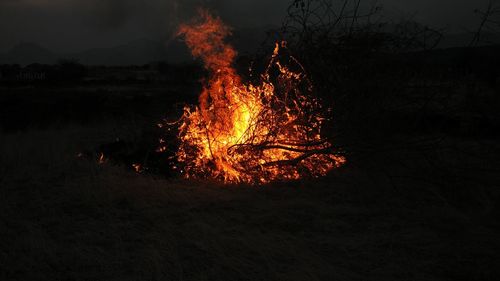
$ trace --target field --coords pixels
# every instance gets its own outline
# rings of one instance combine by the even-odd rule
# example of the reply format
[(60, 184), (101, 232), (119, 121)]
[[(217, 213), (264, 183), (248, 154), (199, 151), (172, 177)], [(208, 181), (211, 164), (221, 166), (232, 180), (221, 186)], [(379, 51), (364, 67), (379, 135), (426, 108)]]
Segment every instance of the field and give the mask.
[[(145, 140), (164, 116), (176, 117), (185, 102), (195, 102), (199, 87), (197, 82), (164, 84), (92, 84), (5, 86), (0, 92), (0, 280), (496, 280), (500, 275), (499, 173), (500, 147), (493, 131), (485, 135), (437, 134), (433, 125), (416, 134), (403, 114), (380, 115), (372, 130), (381, 130), (374, 138), (352, 137), (359, 132), (353, 129), (338, 141), (347, 149), (348, 164), (323, 178), (258, 186), (224, 185), (208, 181), (190, 181), (154, 173), (137, 174), (126, 164), (111, 160), (98, 164), (98, 148), (119, 138), (133, 144)], [(388, 124), (384, 118), (397, 119)], [(78, 157), (85, 152), (88, 157)]]

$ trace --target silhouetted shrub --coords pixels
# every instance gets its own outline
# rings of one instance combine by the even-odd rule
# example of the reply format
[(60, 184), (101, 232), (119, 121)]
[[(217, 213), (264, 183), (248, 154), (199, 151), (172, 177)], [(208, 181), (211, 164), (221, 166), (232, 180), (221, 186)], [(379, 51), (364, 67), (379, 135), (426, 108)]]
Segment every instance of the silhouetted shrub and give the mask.
[(72, 59), (63, 59), (59, 61), (57, 66), (58, 70), (58, 79), (62, 81), (72, 81), (72, 82), (81, 80), (86, 76), (87, 72), (87, 68), (76, 60)]

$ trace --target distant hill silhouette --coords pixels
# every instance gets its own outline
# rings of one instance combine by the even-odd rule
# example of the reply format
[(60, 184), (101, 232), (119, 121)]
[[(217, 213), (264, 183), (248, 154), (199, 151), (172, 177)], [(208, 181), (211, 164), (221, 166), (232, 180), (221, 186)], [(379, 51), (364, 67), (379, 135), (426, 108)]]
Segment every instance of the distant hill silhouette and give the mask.
[[(84, 64), (89, 65), (140, 65), (156, 61), (167, 61), (173, 63), (177, 63), (188, 62), (193, 60), (187, 48), (180, 38), (167, 41), (144, 39), (138, 39), (119, 46), (107, 48), (96, 48), (74, 53), (59, 53), (53, 52), (35, 43), (22, 43), (17, 45), (10, 50), (3, 54), (0, 53), (0, 64), (18, 64), (25, 65), (34, 63), (49, 64), (54, 64), (60, 59), (75, 59)], [(230, 40), (235, 46), (239, 53), (243, 54), (255, 52), (260, 45), (264, 41), (268, 27), (263, 27), (259, 28), (250, 28), (234, 30), (234, 33)]]
[(19, 64), (24, 65), (33, 63), (52, 64), (58, 61), (58, 55), (45, 48), (38, 45), (34, 43), (20, 43), (4, 54), (0, 55), (0, 63), (7, 64)]
[(186, 61), (190, 59), (188, 51), (182, 42), (173, 41), (167, 44), (163, 42), (144, 39), (135, 40), (123, 45), (109, 48), (98, 48), (86, 50), (82, 52), (74, 53), (58, 54), (40, 46), (34, 43), (22, 43), (16, 46), (4, 54), (0, 54), (0, 64), (15, 64), (26, 65), (34, 63), (49, 64), (54, 64), (61, 59), (73, 59), (87, 65), (140, 65), (156, 61), (167, 61), (175, 63)]
[(88, 65), (140, 65), (154, 61), (169, 60), (167, 61), (177, 62), (188, 59), (188, 53), (181, 48), (178, 48), (174, 42), (168, 44), (158, 41), (143, 39), (132, 41), (124, 45), (110, 48), (100, 48), (92, 49), (79, 53), (65, 55), (78, 60), (82, 63)]
[[(438, 44), (438, 48), (444, 48), (463, 47), (468, 46), (473, 38), (473, 34), (469, 33), (458, 33), (456, 34), (448, 34), (444, 35), (439, 45)], [(477, 45), (500, 44), (500, 33), (484, 33), (481, 37), (481, 42)]]
[[(34, 43), (20, 43), (4, 54), (0, 54), (0, 64), (18, 64), (25, 65), (33, 63), (54, 64), (60, 59), (75, 59), (84, 64), (89, 65), (141, 65), (156, 61), (167, 61), (173, 63), (179, 63), (192, 61), (189, 51), (181, 39), (173, 39), (168, 42), (159, 40), (141, 39), (137, 39), (125, 44), (109, 48), (96, 48), (74, 53), (56, 53)], [(265, 26), (267, 27), (235, 29), (232, 36), (229, 40), (240, 54), (252, 54), (259, 48), (266, 38), (266, 31), (271, 30), (273, 27)], [(449, 34), (444, 36), (438, 48), (463, 47), (468, 45), (472, 39), (472, 35), (468, 33), (462, 33), (460, 34)], [(500, 43), (500, 34), (484, 34), (482, 44), (495, 43)]]

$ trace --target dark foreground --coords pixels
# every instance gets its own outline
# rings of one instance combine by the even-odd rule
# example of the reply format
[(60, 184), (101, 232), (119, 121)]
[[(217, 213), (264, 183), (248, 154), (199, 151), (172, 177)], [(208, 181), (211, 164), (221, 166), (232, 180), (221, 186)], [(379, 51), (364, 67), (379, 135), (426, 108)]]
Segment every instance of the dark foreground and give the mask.
[(195, 182), (149, 174), (137, 175), (128, 166), (111, 162), (98, 165), (97, 160), (78, 157), (78, 153), (113, 141), (118, 137), (131, 141), (141, 137), (161, 114), (175, 108), (175, 101), (195, 100), (197, 87), (161, 89), (142, 86), (105, 90), (97, 88), (63, 90), (11, 89), (2, 93), (2, 132), (0, 136), (0, 280), (498, 280), (500, 274), (499, 171), (500, 146), (496, 139), (449, 136), (436, 138), (435, 133), (392, 136), (391, 140), (363, 146), (352, 145), (348, 164), (322, 179), (288, 183), (279, 183), (261, 187), (225, 186), (208, 182)]

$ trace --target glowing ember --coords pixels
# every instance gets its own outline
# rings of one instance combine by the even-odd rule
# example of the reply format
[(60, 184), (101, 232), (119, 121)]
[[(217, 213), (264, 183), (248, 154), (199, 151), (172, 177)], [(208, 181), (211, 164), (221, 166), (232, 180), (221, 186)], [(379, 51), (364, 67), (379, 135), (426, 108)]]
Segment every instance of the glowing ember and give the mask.
[(136, 173), (141, 173), (143, 172), (143, 168), (141, 164), (135, 163), (136, 164), (132, 164), (132, 166)]
[(244, 83), (232, 65), (237, 53), (232, 47), (224, 42), (225, 37), (230, 35), (230, 30), (218, 17), (214, 17), (205, 11), (200, 11), (200, 19), (192, 23), (180, 26), (179, 35), (183, 35), (194, 57), (202, 59), (210, 75), (199, 98), (199, 106), (191, 108), (185, 107), (183, 116), (179, 122), (179, 137), (181, 144), (176, 155), (182, 174), (187, 178), (213, 178), (229, 183), (266, 183), (276, 180), (290, 180), (311, 176), (316, 177), (325, 175), (328, 171), (345, 163), (345, 158), (334, 153), (330, 142), (322, 138), (321, 131), (322, 124), (325, 120), (320, 103), (311, 96), (312, 87), (299, 63), (291, 57), (287, 60), (292, 62), (299, 71), (295, 71), (280, 62), (280, 51), (286, 47), (285, 42), (277, 44), (266, 71), (260, 77), (260, 83)]
[(104, 153), (101, 152), (98, 159), (98, 164), (104, 164), (106, 161), (106, 157), (105, 159)]

